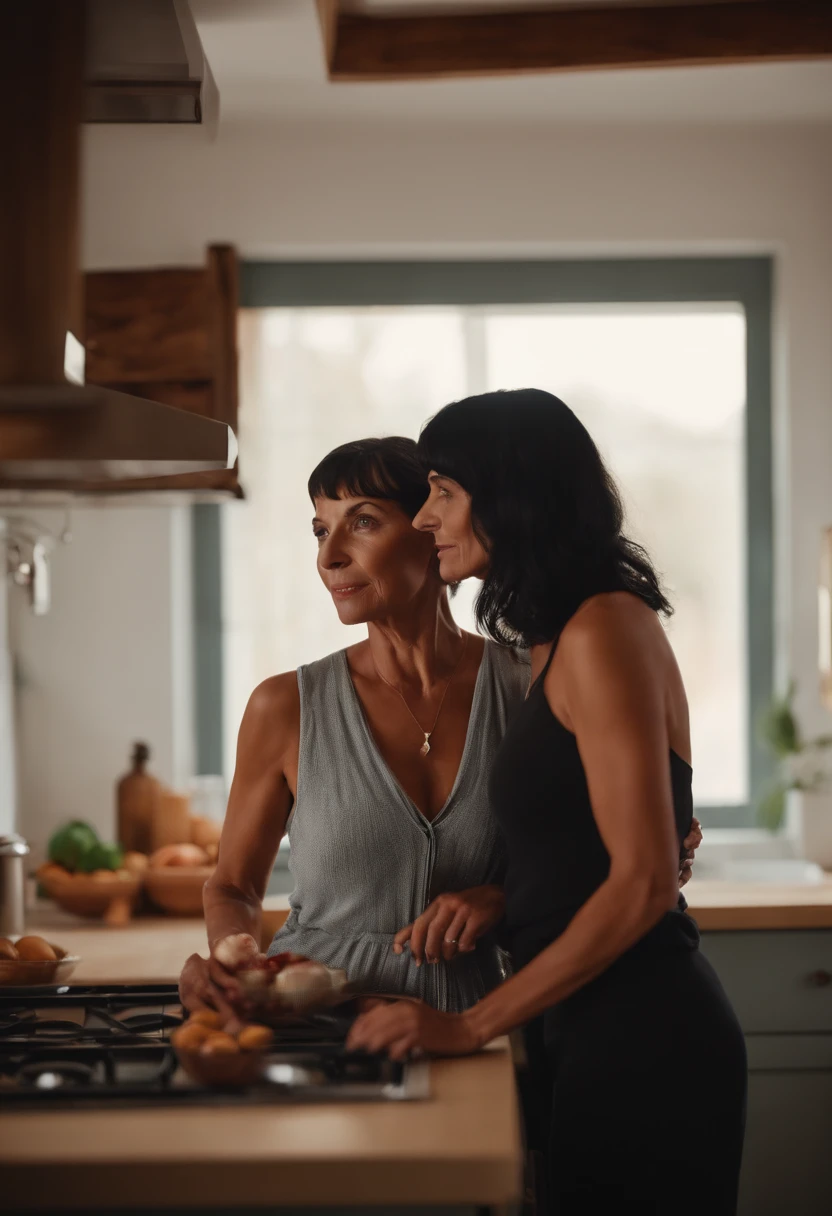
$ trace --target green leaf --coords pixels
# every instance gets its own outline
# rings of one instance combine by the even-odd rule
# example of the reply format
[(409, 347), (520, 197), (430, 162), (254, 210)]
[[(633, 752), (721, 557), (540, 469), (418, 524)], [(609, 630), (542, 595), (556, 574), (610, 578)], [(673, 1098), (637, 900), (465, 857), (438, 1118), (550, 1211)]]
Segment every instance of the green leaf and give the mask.
[(782, 758), (798, 753), (803, 749), (797, 722), (792, 709), (795, 685), (791, 682), (784, 697), (774, 697), (760, 719), (760, 735), (777, 757)]
[(760, 825), (772, 832), (776, 832), (782, 824), (785, 813), (786, 797), (786, 789), (782, 784), (778, 784), (769, 791), (763, 798), (758, 807), (757, 817)]

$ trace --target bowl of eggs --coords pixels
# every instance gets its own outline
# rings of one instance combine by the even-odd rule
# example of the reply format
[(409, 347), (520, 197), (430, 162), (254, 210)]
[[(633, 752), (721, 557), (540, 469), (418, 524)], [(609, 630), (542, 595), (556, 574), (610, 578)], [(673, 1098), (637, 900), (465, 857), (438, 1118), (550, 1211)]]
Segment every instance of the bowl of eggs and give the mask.
[(269, 1049), (273, 1041), (273, 1032), (268, 1026), (249, 1024), (234, 1034), (224, 1030), (220, 1014), (205, 1009), (195, 1013), (172, 1034), (171, 1040), (181, 1067), (192, 1080), (203, 1086), (246, 1086), (256, 1083), (262, 1077)]
[(80, 957), (71, 955), (61, 947), (47, 941), (40, 936), (28, 935), (16, 939), (0, 938), (0, 987), (13, 986), (54, 985), (64, 983), (80, 961)]

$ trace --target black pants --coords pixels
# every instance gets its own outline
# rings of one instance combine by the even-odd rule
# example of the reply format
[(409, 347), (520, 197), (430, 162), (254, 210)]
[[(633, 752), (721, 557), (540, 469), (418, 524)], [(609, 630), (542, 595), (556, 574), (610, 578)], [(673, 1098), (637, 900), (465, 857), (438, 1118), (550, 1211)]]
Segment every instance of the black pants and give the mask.
[(523, 1094), (529, 1147), (547, 1153), (546, 1190), (540, 1210), (558, 1216), (723, 1216), (735, 1216), (745, 1119), (746, 1063), (743, 1035), (716, 974), (699, 950), (634, 950), (582, 990), (525, 1027), (529, 1072)]

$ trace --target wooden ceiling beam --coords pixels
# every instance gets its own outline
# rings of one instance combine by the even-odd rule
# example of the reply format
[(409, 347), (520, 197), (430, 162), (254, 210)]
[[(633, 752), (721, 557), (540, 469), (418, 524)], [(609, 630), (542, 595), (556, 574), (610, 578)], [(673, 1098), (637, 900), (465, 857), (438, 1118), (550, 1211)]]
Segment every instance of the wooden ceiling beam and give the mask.
[(832, 0), (731, 0), (721, 4), (691, 3), (668, 6), (645, 5), (568, 8), (527, 11), (378, 16), (338, 10), (337, 0), (323, 1), (320, 12), (327, 36), (327, 58), (332, 81), (399, 80), (533, 72), (713, 65), (820, 58), (832, 55)]

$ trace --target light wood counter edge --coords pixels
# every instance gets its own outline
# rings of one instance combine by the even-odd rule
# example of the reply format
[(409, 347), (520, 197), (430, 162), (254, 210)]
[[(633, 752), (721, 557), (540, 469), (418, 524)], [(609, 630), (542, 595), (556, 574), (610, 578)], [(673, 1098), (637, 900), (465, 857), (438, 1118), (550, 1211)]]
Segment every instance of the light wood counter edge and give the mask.
[(733, 906), (698, 908), (693, 905), (688, 909), (702, 931), (731, 931), (817, 929), (832, 928), (832, 907), (796, 905), (771, 906), (762, 904), (758, 906), (737, 907)]
[(419, 1102), (386, 1103), (123, 1109), (118, 1111), (33, 1112), (0, 1114), (0, 1169), (3, 1179), (2, 1208), (88, 1210), (117, 1206), (127, 1194), (131, 1206), (276, 1204), (363, 1204), (398, 1203), (502, 1205), (517, 1200), (521, 1190), (522, 1157), (513, 1063), (508, 1041), (502, 1038), (477, 1057), (431, 1063), (431, 1098)]
[(832, 928), (832, 876), (822, 883), (793, 885), (697, 880), (694, 870), (694, 878), (684, 889), (690, 913), (703, 931), (818, 929)]

